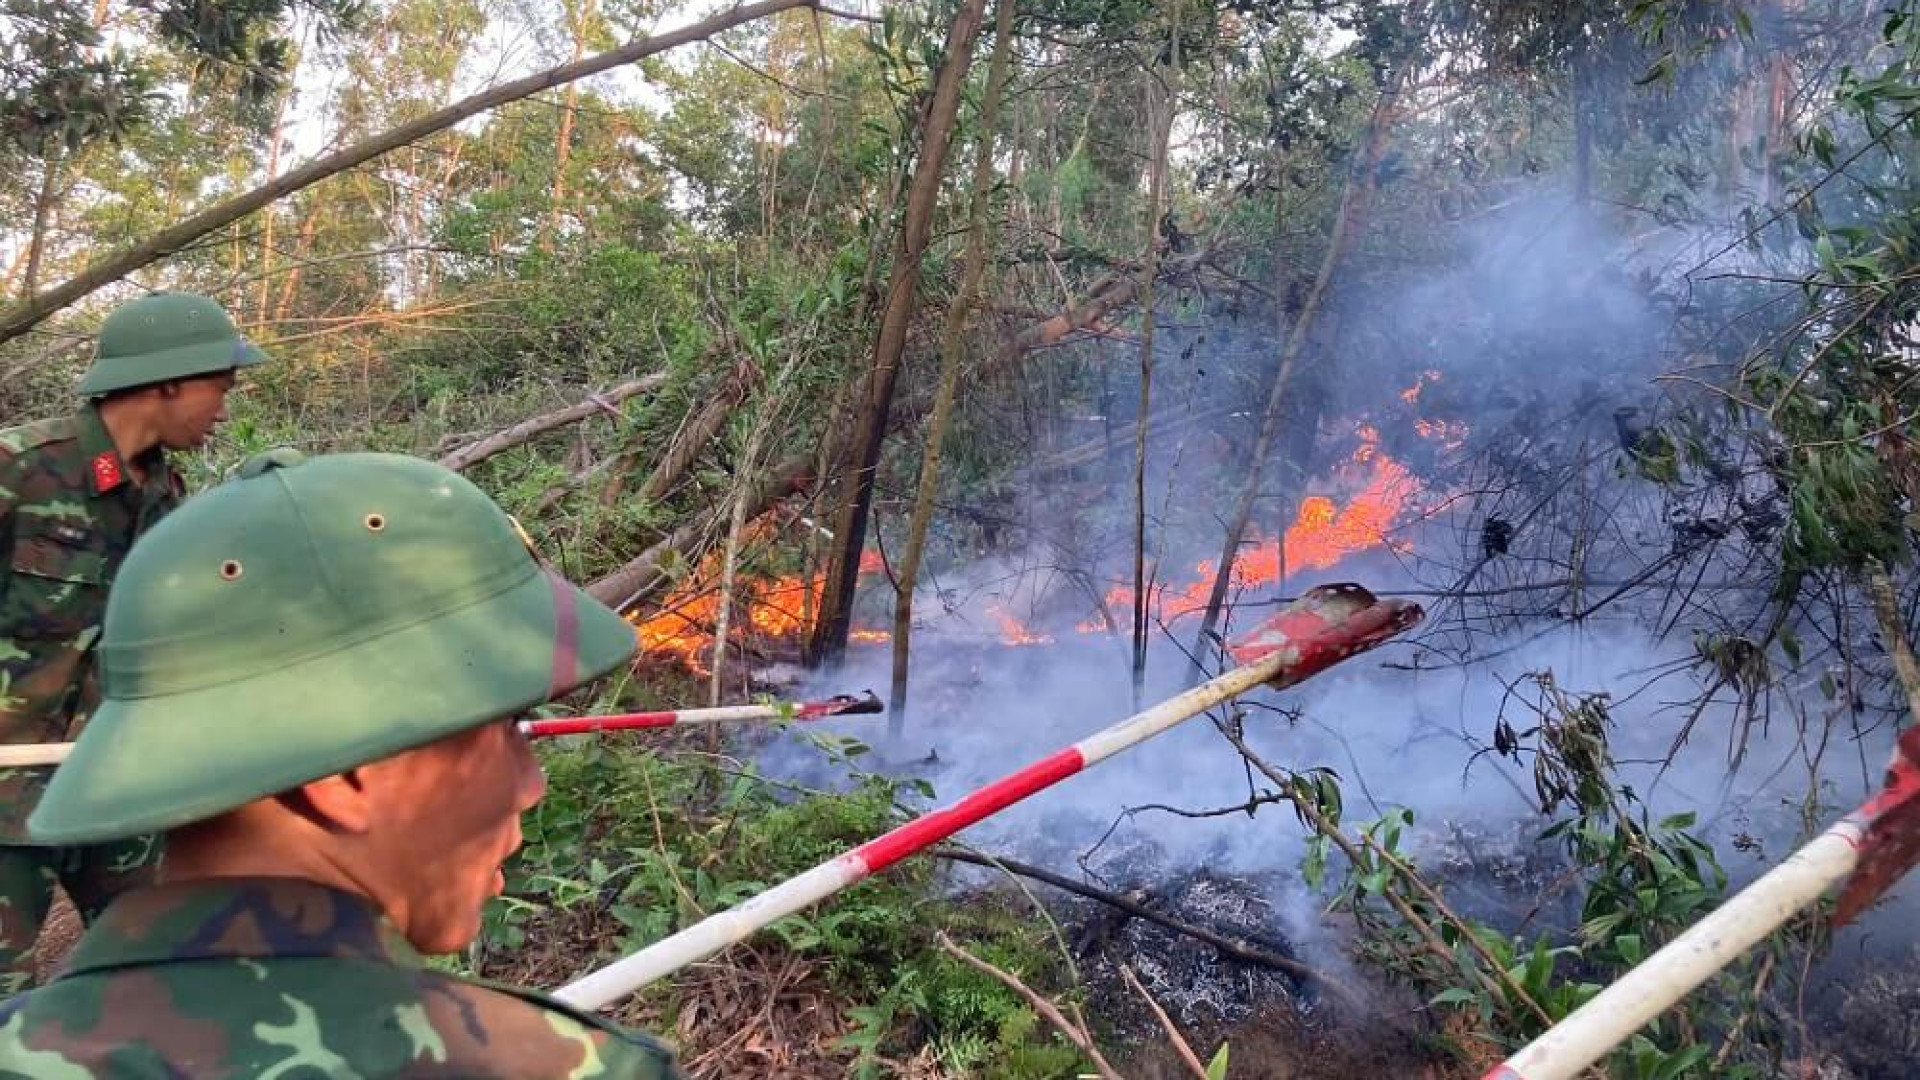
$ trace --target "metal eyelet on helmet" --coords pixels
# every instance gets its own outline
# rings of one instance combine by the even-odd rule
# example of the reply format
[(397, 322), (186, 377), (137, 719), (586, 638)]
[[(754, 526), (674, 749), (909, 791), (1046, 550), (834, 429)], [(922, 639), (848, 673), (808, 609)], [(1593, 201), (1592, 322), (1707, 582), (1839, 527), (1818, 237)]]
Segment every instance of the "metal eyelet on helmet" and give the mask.
[(222, 579), (228, 581), (235, 581), (242, 577), (244, 570), (243, 565), (237, 560), (229, 559), (222, 562), (219, 572)]
[(386, 527), (387, 523), (383, 514), (376, 512), (367, 514), (364, 520), (365, 527), (370, 531), (376, 533), (383, 531)]

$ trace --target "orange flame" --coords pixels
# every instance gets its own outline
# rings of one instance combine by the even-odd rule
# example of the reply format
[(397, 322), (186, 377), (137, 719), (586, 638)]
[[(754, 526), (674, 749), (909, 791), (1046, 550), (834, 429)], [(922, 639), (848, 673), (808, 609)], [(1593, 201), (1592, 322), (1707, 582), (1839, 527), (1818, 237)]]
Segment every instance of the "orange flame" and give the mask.
[[(1285, 574), (1328, 568), (1357, 553), (1377, 549), (1404, 550), (1389, 534), (1410, 507), (1420, 485), (1409, 469), (1383, 451), (1378, 427), (1362, 422), (1353, 431), (1359, 446), (1335, 472), (1336, 482), (1355, 493), (1343, 503), (1324, 493), (1303, 498), (1294, 519), (1278, 538), (1256, 534), (1235, 560), (1228, 584), (1236, 590), (1278, 584)], [(648, 654), (675, 656), (697, 673), (706, 673), (719, 609), (719, 554), (714, 554), (650, 615), (635, 622), (640, 648)], [(738, 613), (732, 634), (791, 641), (805, 634), (824, 588), (824, 574), (809, 580), (791, 575), (766, 578), (739, 578), (734, 591)], [(1205, 610), (1216, 572), (1216, 562), (1204, 559), (1186, 582), (1164, 581), (1150, 588), (1151, 617), (1167, 624)], [(1135, 595), (1129, 586), (1115, 586), (1104, 597), (1110, 621), (1097, 611), (1074, 626), (1079, 633), (1100, 633), (1129, 623)], [(1004, 645), (1021, 646), (1050, 644), (1054, 637), (1034, 631), (999, 604), (986, 607)], [(1470, 430), (1459, 421), (1413, 419), (1415, 433), (1450, 450), (1462, 445)], [(1428, 370), (1398, 396), (1409, 408), (1417, 406), (1424, 388), (1441, 380), (1441, 372)], [(852, 644), (877, 645), (891, 641), (889, 630), (855, 627), (848, 636)], [(885, 564), (879, 550), (863, 551), (858, 572), (863, 576), (885, 572)], [(769, 531), (755, 530), (753, 542), (771, 540)]]
[[(1279, 541), (1256, 534), (1250, 547), (1234, 560), (1229, 586), (1240, 589), (1275, 584), (1287, 573), (1328, 568), (1359, 551), (1400, 546), (1388, 534), (1419, 489), (1413, 473), (1380, 449), (1378, 428), (1364, 424), (1355, 429), (1361, 444), (1338, 473), (1363, 486), (1344, 506), (1324, 494), (1303, 498), (1296, 516)], [(1170, 582), (1153, 587), (1149, 594), (1153, 618), (1169, 623), (1205, 610), (1217, 571), (1217, 561), (1205, 560), (1196, 565), (1193, 578), (1183, 584)], [(1107, 592), (1107, 606), (1114, 612), (1132, 611), (1135, 593), (1129, 586), (1117, 586)], [(1096, 616), (1080, 623), (1078, 629), (1087, 632), (1105, 630), (1105, 623)]]

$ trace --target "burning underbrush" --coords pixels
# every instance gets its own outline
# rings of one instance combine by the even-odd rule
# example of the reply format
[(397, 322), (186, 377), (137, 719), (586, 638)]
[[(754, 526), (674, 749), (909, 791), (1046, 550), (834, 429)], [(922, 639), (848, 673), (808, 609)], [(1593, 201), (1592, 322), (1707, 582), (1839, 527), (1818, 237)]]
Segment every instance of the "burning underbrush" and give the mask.
[[(1603, 396), (1471, 428), (1442, 406), (1443, 378), (1428, 372), (1385, 405), (1321, 425), (1322, 466), (1278, 526), (1246, 538), (1227, 590), (1242, 625), (1282, 594), (1342, 578), (1432, 598), (1430, 624), (1395, 651), (1348, 666), (1278, 700), (1259, 694), (1218, 720), (1278, 767), (1265, 778), (1203, 719), (967, 830), (966, 842), (1066, 880), (1025, 884), (1064, 931), (1065, 957), (1007, 876), (972, 868), (915, 882), (945, 913), (993, 911), (1030, 929), (1027, 974), (1044, 994), (1074, 995), (1059, 966), (1069, 958), (1102, 1045), (1163, 1047), (1150, 996), (1203, 1054), (1232, 1044), (1236, 1077), (1477, 1076), (1540, 1024), (1525, 1002), (1620, 975), (1637, 951), (1670, 937), (1786, 850), (1815, 809), (1768, 787), (1798, 762), (1823, 767), (1800, 724), (1756, 724), (1751, 694), (1735, 705), (1715, 698), (1714, 642), (1683, 627), (1751, 618), (1753, 595), (1698, 584), (1739, 573), (1758, 541), (1738, 526), (1713, 533), (1725, 547), (1689, 564), (1701, 542), (1689, 528), (1712, 508), (1648, 488), (1630, 448), (1619, 453)], [(1155, 629), (1145, 685), (1134, 693), (1123, 657), (1135, 596), (1105, 556), (1062, 571), (987, 557), (946, 569), (914, 639), (913, 715), (901, 741), (870, 719), (844, 718), (777, 735), (742, 733), (732, 750), (779, 783), (845, 796), (879, 775), (900, 793), (886, 820), (949, 802), (1186, 686), (1186, 648), (1217, 577), (1205, 543), (1172, 542), (1149, 566), (1148, 612)], [(807, 697), (887, 685), (889, 570), (878, 547), (862, 558), (863, 599), (845, 666), (825, 680), (798, 667), (798, 648), (819, 606), (820, 578), (774, 572), (781, 536), (761, 533), (734, 592), (730, 668), (755, 688)], [(1858, 1055), (1827, 1058), (1777, 971), (1798, 962), (1790, 950), (1739, 968), (1698, 995), (1685, 1042), (1724, 1036), (1724, 1058), (1752, 1063), (1770, 1046), (1793, 1045), (1816, 1076), (1855, 1080), (1901, 1075)], [(637, 624), (644, 647), (658, 658), (703, 673), (712, 655), (717, 558)], [(1888, 975), (1820, 1005), (1820, 1031), (1845, 1030), (1907, 998), (1903, 983)], [(783, 962), (756, 951), (746, 978), (771, 1000), (800, 1000), (774, 977)], [(1133, 1078), (1183, 1075), (1153, 1048), (1120, 1070)], [(1305, 779), (1325, 820), (1275, 790)], [(861, 1020), (815, 1009), (822, 1031)], [(1723, 757), (1687, 743), (1740, 738)], [(1194, 512), (1194, 537), (1218, 528), (1212, 515)], [(1510, 970), (1546, 981), (1514, 990)], [(1460, 942), (1493, 942), (1480, 956)]]
[[(1414, 471), (1383, 448), (1382, 421), (1398, 424), (1437, 454), (1461, 449), (1470, 432), (1465, 422), (1421, 415), (1421, 391), (1442, 381), (1441, 372), (1428, 370), (1380, 413), (1354, 419), (1327, 441), (1343, 454), (1325, 470), (1318, 492), (1301, 497), (1290, 524), (1272, 534), (1251, 530), (1229, 576), (1234, 594), (1278, 586), (1291, 575), (1328, 570), (1357, 555), (1369, 552), (1407, 553), (1411, 547), (1397, 533), (1427, 512), (1436, 498)], [(1053, 644), (1061, 635), (1121, 634), (1136, 600), (1131, 586), (1117, 583), (1107, 586), (1088, 612), (1071, 616), (1070, 603), (1024, 581), (1001, 582), (970, 604), (947, 604), (937, 626), (951, 640), (973, 638), (1012, 647)], [(749, 573), (735, 581), (729, 649), (764, 663), (793, 658), (815, 621), (825, 584), (825, 573)], [(701, 561), (677, 588), (634, 620), (643, 654), (681, 662), (700, 675), (708, 672), (720, 607), (721, 552), (714, 551)], [(1199, 618), (1218, 572), (1217, 560), (1203, 559), (1183, 568), (1169, 561), (1150, 570), (1148, 617), (1164, 628)], [(883, 552), (876, 547), (862, 554), (858, 574), (867, 595), (888, 593), (891, 572)], [(854, 649), (888, 644), (882, 603), (866, 623), (856, 623), (848, 637)], [(764, 521), (742, 539), (748, 555), (769, 553), (778, 546), (779, 531)]]

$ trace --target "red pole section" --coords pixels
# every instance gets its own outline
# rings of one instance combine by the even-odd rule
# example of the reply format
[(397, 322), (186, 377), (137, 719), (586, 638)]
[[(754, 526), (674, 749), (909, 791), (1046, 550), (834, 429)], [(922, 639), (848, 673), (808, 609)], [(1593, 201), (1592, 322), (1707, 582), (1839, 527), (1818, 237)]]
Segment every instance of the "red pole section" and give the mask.
[(797, 721), (811, 721), (839, 715), (876, 714), (884, 711), (884, 705), (870, 692), (859, 698), (843, 695), (823, 701), (780, 704), (748, 705), (521, 721), (521, 731), (530, 738), (603, 731), (659, 728), (685, 724), (695, 724), (778, 718), (790, 714)]
[(1363, 588), (1345, 584), (1319, 587), (1307, 593), (1230, 649), (1242, 665), (964, 796), (952, 806), (930, 812), (748, 900), (563, 987), (555, 996), (579, 1008), (600, 1009), (657, 979), (714, 954), (779, 919), (799, 911), (1101, 761), (1161, 733), (1214, 706), (1266, 683), (1280, 689), (1293, 685), (1357, 653), (1371, 649), (1417, 623), (1423, 614), (1418, 606), (1400, 601), (1379, 602)]

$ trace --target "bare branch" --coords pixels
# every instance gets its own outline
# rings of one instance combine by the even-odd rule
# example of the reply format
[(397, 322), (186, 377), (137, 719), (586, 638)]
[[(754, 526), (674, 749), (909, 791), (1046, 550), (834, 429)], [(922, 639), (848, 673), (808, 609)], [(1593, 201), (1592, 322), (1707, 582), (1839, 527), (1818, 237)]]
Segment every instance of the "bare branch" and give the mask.
[(563, 409), (530, 418), (501, 431), (461, 447), (441, 457), (438, 464), (455, 471), (461, 471), (510, 448), (520, 445), (545, 432), (582, 420), (603, 410), (611, 410), (614, 404), (654, 389), (666, 382), (666, 373), (655, 373), (622, 384), (600, 394), (590, 394), (586, 400)]
[(953, 942), (944, 931), (938, 931), (935, 938), (942, 949), (968, 965), (994, 978), (1019, 994), (1044, 1018), (1065, 1036), (1074, 1046), (1091, 1059), (1103, 1080), (1124, 1080), (1103, 1057), (1087, 1032), (1067, 1019), (1056, 1006), (1011, 974), (975, 956)]

